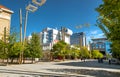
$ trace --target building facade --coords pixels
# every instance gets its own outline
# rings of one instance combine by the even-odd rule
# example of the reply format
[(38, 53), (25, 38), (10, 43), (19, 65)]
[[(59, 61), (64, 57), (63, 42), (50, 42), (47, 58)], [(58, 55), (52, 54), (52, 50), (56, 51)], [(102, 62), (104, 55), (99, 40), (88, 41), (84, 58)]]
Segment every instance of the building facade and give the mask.
[[(45, 28), (42, 32), (42, 44), (43, 50), (51, 50), (54, 44), (56, 44), (59, 40), (63, 40), (64, 41), (68, 44), (70, 44), (70, 36), (72, 35), (72, 31), (70, 29), (66, 28), (61, 28), (61, 30), (59, 30), (51, 28)], [(64, 30), (63, 31), (63, 29), (64, 29)]]
[(10, 31), (11, 18), (11, 14), (14, 12), (5, 7), (1, 5), (0, 6), (0, 39), (3, 40), (5, 36), (6, 34), (6, 36), (9, 35)]
[(64, 27), (61, 27), (60, 36), (60, 40), (62, 40), (68, 44), (70, 44), (70, 37), (73, 33), (72, 30), (69, 29)]
[(85, 33), (81, 32), (77, 33), (73, 33), (71, 37), (70, 38), (70, 44), (73, 45), (77, 45), (83, 47), (81, 46), (86, 46), (86, 37)]
[(41, 36), (42, 40), (41, 39), (42, 43), (42, 49), (45, 50), (51, 50), (51, 49), (54, 43), (55, 44), (58, 40), (58, 30), (56, 29), (49, 28), (45, 28), (42, 32), (42, 38)]
[(93, 50), (98, 50), (104, 55), (106, 55), (106, 53), (110, 53), (110, 45), (111, 43), (106, 39), (108, 38), (94, 38), (96, 39), (92, 39), (92, 43), (90, 45), (90, 49)]
[[(43, 28), (42, 32), (38, 33), (39, 37), (40, 37), (40, 41), (42, 48), (43, 51), (50, 51), (52, 49), (53, 45), (57, 43), (58, 41), (62, 40), (68, 44), (70, 44), (70, 37), (72, 34), (73, 33), (70, 29), (66, 28), (61, 28), (61, 30), (50, 28), (48, 27), (44, 29)], [(25, 38), (29, 41), (30, 41), (30, 40), (32, 37), (30, 34), (29, 36)]]

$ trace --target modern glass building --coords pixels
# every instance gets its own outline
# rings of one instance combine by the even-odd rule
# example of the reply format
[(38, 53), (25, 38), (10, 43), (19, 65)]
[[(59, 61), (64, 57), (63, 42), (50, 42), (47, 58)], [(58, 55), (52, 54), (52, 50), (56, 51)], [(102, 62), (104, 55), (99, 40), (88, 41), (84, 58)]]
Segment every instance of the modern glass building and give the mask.
[(86, 37), (85, 33), (81, 32), (77, 33), (73, 33), (71, 37), (70, 38), (70, 44), (73, 45), (86, 46)]

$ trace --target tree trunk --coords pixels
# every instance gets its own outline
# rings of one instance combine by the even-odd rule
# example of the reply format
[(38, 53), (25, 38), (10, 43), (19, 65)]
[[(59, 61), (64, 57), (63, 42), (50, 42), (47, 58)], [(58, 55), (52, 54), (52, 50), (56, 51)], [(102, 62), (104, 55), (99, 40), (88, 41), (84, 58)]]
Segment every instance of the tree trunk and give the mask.
[(13, 63), (14, 58), (11, 58), (11, 63)]
[(65, 61), (65, 56), (63, 56), (63, 61)]
[(34, 58), (32, 56), (32, 63), (34, 63)]
[(7, 58), (7, 63), (5, 64), (9, 64), (9, 58)]
[(27, 58), (23, 58), (23, 65), (25, 63), (25, 59)]

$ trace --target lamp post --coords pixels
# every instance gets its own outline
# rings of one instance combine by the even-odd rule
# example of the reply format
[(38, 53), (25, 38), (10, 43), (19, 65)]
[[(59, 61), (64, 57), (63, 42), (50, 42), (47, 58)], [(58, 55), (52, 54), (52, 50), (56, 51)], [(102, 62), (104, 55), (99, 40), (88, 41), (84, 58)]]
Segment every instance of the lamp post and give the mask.
[[(19, 12), (20, 24), (20, 42), (22, 45), (22, 10), (20, 8)], [(20, 51), (19, 60), (19, 64), (21, 64), (22, 60), (21, 58), (23, 56), (21, 55), (22, 53)]]
[(36, 6), (35, 6), (31, 4), (29, 4), (26, 8), (26, 12), (24, 25), (24, 40), (25, 42), (26, 32), (27, 22), (29, 10), (30, 12), (34, 12), (39, 8), (37, 6), (42, 6), (46, 1), (47, 0), (42, 0), (39, 2), (36, 0), (32, 0), (32, 1)]
[(33, 12), (37, 10), (37, 7), (30, 4), (26, 7), (26, 11), (24, 24), (24, 41), (25, 43), (26, 31), (27, 23), (28, 15), (29, 11)]
[[(41, 0), (39, 3), (37, 0), (32, 0), (32, 2), (33, 4), (30, 4), (26, 7), (25, 21), (24, 21), (24, 38), (23, 38), (23, 47), (25, 42), (25, 37), (26, 37), (26, 27), (27, 27), (28, 14), (29, 14), (29, 12), (35, 12), (38, 9), (38, 6), (42, 6), (46, 2), (46, 0)], [(22, 43), (22, 10), (20, 9), (19, 15), (20, 15), (20, 41)], [(23, 60), (23, 51), (20, 53), (20, 64), (22, 63)], [(34, 5), (33, 5), (34, 4)]]
[(20, 18), (19, 16), (20, 20), (20, 42), (22, 42), (22, 10), (20, 8), (19, 14)]

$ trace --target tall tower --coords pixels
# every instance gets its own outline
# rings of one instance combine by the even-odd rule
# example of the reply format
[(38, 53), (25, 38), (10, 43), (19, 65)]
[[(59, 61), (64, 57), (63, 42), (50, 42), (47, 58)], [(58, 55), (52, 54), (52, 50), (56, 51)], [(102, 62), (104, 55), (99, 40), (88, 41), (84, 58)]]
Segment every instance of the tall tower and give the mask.
[(0, 39), (3, 40), (4, 39), (4, 35), (9, 35), (10, 31), (10, 27), (11, 19), (11, 14), (14, 12), (5, 7), (1, 5), (0, 6)]
[(86, 46), (86, 37), (85, 33), (81, 32), (77, 33), (73, 33), (72, 37), (71, 35), (71, 41), (70, 39), (71, 45), (78, 45), (82, 47), (82, 46)]

